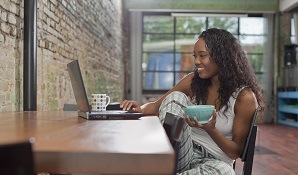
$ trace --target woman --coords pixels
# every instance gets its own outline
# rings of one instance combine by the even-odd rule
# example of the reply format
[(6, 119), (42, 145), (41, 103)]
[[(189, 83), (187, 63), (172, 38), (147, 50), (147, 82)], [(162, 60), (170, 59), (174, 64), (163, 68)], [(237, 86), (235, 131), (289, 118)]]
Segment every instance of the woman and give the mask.
[(257, 83), (256, 77), (253, 69), (236, 38), (226, 30), (212, 28), (202, 32), (195, 44), (193, 53), (195, 68), (194, 72), (187, 75), (175, 86), (159, 99), (141, 106), (138, 102), (125, 100), (121, 104), (122, 110), (130, 110), (143, 113), (145, 115), (158, 115), (162, 122), (167, 111), (179, 115), (185, 115), (179, 104), (173, 103), (173, 100), (184, 105), (203, 104), (214, 105), (215, 109), (208, 123), (202, 125), (198, 120), (191, 121), (188, 116), (185, 117), (187, 124), (184, 128), (182, 139), (182, 146), (180, 150), (177, 171), (182, 174), (235, 174), (232, 165), (234, 160), (238, 158), (244, 145), (245, 141), (254, 112), (257, 109), (263, 112), (264, 106), (263, 96), (261, 90)]

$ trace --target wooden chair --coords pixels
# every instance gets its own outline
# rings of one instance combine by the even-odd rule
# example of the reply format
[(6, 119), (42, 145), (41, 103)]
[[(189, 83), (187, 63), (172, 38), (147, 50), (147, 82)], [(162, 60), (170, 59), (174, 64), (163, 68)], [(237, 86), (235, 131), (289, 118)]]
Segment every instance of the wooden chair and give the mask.
[(173, 148), (174, 148), (175, 152), (175, 167), (174, 174), (176, 174), (177, 165), (178, 161), (178, 157), (180, 144), (180, 138), (185, 120), (180, 116), (175, 115), (171, 113), (167, 112), (165, 118), (163, 125), (163, 126), (170, 141)]
[[(240, 155), (240, 158), (243, 163), (244, 161), (242, 172), (243, 175), (250, 175), (252, 174), (253, 158), (254, 158), (255, 144), (257, 134), (257, 130), (258, 128), (255, 124), (256, 119), (258, 115), (258, 110), (255, 110), (255, 111), (248, 135), (246, 139), (244, 147)], [(236, 160), (234, 163), (234, 170), (235, 168)]]
[(0, 145), (0, 174), (19, 175), (32, 175), (36, 174), (34, 168), (33, 152), (32, 151), (31, 143), (28, 141), (28, 142), (16, 143), (6, 144), (4, 145)]

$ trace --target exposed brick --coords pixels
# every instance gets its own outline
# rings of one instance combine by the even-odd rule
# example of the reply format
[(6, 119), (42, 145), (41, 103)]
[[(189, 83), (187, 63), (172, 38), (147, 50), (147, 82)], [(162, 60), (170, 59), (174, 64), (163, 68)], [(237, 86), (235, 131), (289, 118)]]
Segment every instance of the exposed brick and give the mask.
[(45, 46), (45, 42), (43, 40), (39, 39), (38, 42), (38, 46), (42, 48), (46, 47)]
[(20, 10), (20, 18), (23, 19), (24, 19), (24, 9), (22, 7)]
[(17, 14), (18, 15), (19, 10), (16, 4), (12, 3), (10, 3), (10, 12), (14, 14)]
[(3, 36), (0, 32), (0, 42), (4, 42), (5, 41), (4, 34)]
[(2, 11), (1, 16), (1, 20), (4, 20), (2, 21), (7, 22), (7, 12), (6, 11)]
[(10, 13), (8, 15), (8, 22), (15, 25), (17, 21), (16, 18), (16, 16), (14, 14)]
[(10, 28), (10, 35), (12, 36), (16, 36), (17, 34), (17, 28), (16, 27), (11, 25)]
[(2, 91), (2, 94), (0, 90), (0, 109), (2, 105), (6, 102), (5, 100), (5, 96)]
[(8, 82), (6, 81), (1, 81), (0, 84), (2, 93), (3, 92), (7, 92), (9, 90), (8, 86)]
[(53, 3), (53, 5), (57, 6), (58, 5), (57, 0), (50, 0), (51, 3)]
[(18, 5), (20, 4), (20, 1), (18, 0), (12, 0), (10, 1)]
[(1, 30), (6, 33), (9, 34), (10, 32), (10, 28), (9, 24), (3, 22), (2, 24), (1, 22)]
[(66, 0), (62, 0), (62, 5), (65, 7), (67, 7), (67, 1)]
[[(114, 102), (122, 100), (124, 89), (124, 79), (122, 61), (124, 55), (122, 45), (123, 39), (121, 8), (117, 8), (123, 4), (118, 0), (114, 0), (104, 2), (104, 8), (101, 1), (95, 0), (85, 1), (81, 0), (75, 1), (59, 0), (38, 0), (37, 33), (38, 40), (37, 57), (38, 76), (37, 103), (38, 110), (61, 110), (64, 103), (74, 103), (74, 97), (68, 74), (66, 70), (66, 64), (72, 60), (79, 59), (87, 92), (88, 95), (95, 91), (109, 94)], [(16, 100), (16, 96), (10, 95), (17, 90), (20, 95), (22, 90), (20, 83), (22, 80), (22, 71), (13, 70), (18, 67), (22, 68), (21, 61), (15, 62), (12, 60), (22, 60), (23, 52), (23, 43), (22, 38), (23, 23), (24, 1), (14, 0), (5, 0), (1, 9), (0, 44), (0, 60), (0, 71), (2, 69), (9, 74), (1, 74), (0, 81), (5, 77), (9, 92), (4, 93), (5, 98), (2, 107), (0, 103), (0, 111), (22, 109), (22, 105), (23, 99)], [(21, 77), (17, 82), (13, 77)], [(0, 94), (4, 90), (0, 85)], [(9, 75), (18, 73), (14, 76)], [(20, 89), (15, 88), (19, 85)]]

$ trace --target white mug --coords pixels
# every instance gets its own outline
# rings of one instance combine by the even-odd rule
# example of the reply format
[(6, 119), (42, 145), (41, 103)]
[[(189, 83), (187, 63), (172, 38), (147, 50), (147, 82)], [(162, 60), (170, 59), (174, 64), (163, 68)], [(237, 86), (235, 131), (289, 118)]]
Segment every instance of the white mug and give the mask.
[(92, 111), (106, 111), (106, 107), (109, 105), (110, 101), (110, 97), (106, 94), (92, 94), (91, 98), (92, 102), (91, 101), (92, 107)]

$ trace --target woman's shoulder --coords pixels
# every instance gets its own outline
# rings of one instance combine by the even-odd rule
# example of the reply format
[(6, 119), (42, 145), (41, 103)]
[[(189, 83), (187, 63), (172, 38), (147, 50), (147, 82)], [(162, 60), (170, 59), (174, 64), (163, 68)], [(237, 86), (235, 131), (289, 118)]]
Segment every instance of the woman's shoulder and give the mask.
[(188, 74), (181, 79), (178, 84), (173, 87), (172, 91), (179, 91), (185, 93), (186, 95), (190, 95), (190, 88), (193, 76), (194, 76), (193, 73), (190, 73)]
[(190, 84), (194, 76), (194, 75), (193, 71), (192, 73), (190, 73), (184, 76), (180, 81), (180, 83), (181, 81), (184, 85), (185, 83)]
[(192, 79), (194, 76), (194, 72), (190, 72), (192, 73), (187, 74), (184, 78)]
[(244, 88), (240, 90), (238, 95), (237, 97), (236, 104), (243, 106), (257, 106), (257, 101), (255, 95), (251, 89), (247, 87), (244, 87)]

